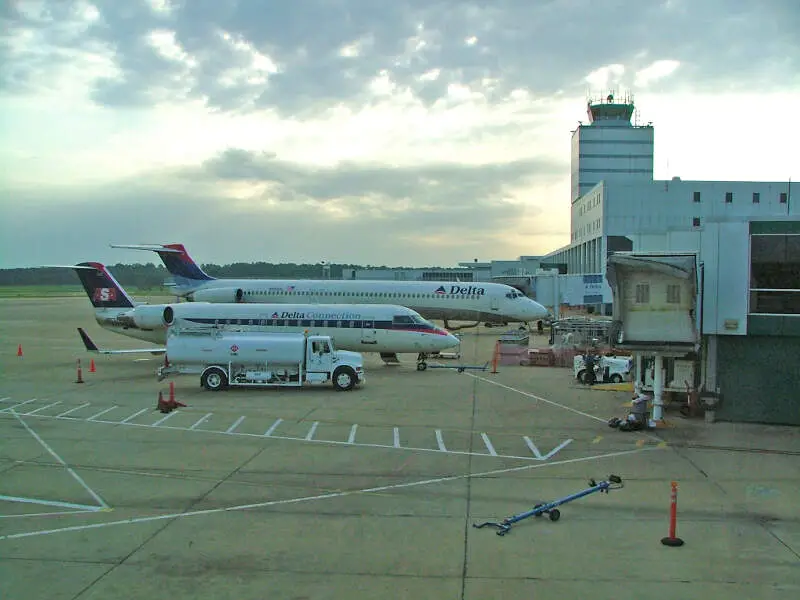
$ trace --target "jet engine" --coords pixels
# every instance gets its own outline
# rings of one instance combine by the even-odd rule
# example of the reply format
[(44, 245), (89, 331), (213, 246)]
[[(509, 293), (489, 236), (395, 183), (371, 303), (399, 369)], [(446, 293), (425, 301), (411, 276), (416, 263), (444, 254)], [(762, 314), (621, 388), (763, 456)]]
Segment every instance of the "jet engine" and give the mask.
[(135, 325), (141, 329), (148, 330), (164, 328), (167, 324), (163, 319), (164, 305), (141, 305), (136, 307), (125, 315), (131, 317)]
[(242, 288), (212, 288), (210, 289), (202, 289), (192, 293), (188, 296), (190, 300), (196, 302), (223, 303), (242, 303), (244, 294)]

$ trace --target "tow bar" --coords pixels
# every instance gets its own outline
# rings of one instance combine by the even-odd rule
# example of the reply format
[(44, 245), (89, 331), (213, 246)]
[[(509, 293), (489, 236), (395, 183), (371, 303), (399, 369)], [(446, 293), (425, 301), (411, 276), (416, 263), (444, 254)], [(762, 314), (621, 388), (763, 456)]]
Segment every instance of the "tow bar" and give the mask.
[(454, 365), (432, 364), (427, 365), (427, 368), (432, 369), (454, 369), (461, 373), (467, 370), (473, 370), (486, 371), (489, 366), (489, 361), (483, 365), (468, 365), (460, 364)]
[(589, 482), (589, 488), (568, 496), (546, 504), (536, 504), (533, 509), (507, 518), (500, 522), (487, 522), (480, 524), (472, 524), (476, 528), (482, 528), (486, 526), (497, 527), (496, 535), (503, 536), (510, 531), (512, 524), (532, 516), (539, 517), (547, 513), (551, 521), (558, 521), (560, 517), (560, 512), (556, 507), (591, 494), (596, 492), (607, 493), (613, 489), (620, 489), (624, 486), (620, 477), (615, 475), (609, 475), (608, 480), (597, 483), (593, 478)]

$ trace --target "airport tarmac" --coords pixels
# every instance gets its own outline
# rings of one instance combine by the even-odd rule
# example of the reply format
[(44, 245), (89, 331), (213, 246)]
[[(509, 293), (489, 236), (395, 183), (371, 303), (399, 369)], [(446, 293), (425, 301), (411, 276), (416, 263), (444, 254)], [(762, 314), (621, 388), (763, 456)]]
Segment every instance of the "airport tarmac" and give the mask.
[[(569, 369), (499, 365), (498, 372), (438, 369), (416, 372), (414, 355), (401, 355), (401, 366), (385, 366), (376, 355), (365, 354), (367, 384), (347, 393), (328, 388), (204, 391), (195, 376), (174, 377), (176, 398), (188, 406), (164, 415), (155, 409), (158, 392), (169, 393), (168, 381), (158, 382), (154, 374), (162, 359), (153, 355), (91, 356), (85, 352), (75, 329), (82, 325), (100, 346), (122, 348), (148, 344), (100, 330), (85, 298), (0, 299), (0, 598), (97, 599), (173, 598), (300, 599), (414, 598), (484, 600), (490, 598), (727, 598), (780, 599), (800, 596), (800, 439), (796, 428), (706, 423), (667, 412), (670, 427), (653, 432), (618, 432), (605, 425), (610, 416), (624, 416), (629, 393), (593, 391), (574, 382)], [(518, 522), (504, 538), (472, 524), (499, 520), (586, 488), (589, 477), (600, 481), (612, 473), (623, 477), (624, 489), (594, 494), (561, 507), (560, 521), (531, 518)], [(500, 329), (461, 331), (464, 364), (488, 362)], [(678, 483), (678, 536), (686, 543), (677, 549), (660, 544), (668, 532), (671, 480)], [(76, 359), (81, 358), (84, 384), (76, 384)]]

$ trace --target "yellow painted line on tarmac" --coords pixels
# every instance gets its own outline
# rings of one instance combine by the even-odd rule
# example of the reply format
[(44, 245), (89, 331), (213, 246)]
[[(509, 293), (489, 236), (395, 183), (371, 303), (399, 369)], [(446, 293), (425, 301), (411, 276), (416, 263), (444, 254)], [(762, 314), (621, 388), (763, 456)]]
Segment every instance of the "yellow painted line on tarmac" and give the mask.
[(596, 444), (600, 442), (603, 438), (603, 436), (597, 436), (592, 440), (592, 444)]

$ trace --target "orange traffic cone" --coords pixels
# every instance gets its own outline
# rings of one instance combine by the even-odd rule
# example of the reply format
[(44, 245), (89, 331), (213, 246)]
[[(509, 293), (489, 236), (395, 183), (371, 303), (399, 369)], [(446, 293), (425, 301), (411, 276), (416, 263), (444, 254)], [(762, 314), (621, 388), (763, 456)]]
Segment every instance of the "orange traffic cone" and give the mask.
[(159, 390), (158, 397), (157, 405), (156, 409), (163, 413), (167, 413), (171, 410), (168, 405), (165, 401), (163, 397), (163, 393)]
[(171, 381), (169, 391), (169, 399), (167, 402), (170, 408), (174, 410), (180, 407), (186, 407), (187, 405), (178, 401), (176, 401), (175, 397), (175, 393), (174, 382)]
[(22, 347), (20, 343), (18, 346), (17, 355), (18, 357), (22, 357), (23, 355)]
[(78, 359), (77, 362), (77, 378), (75, 383), (81, 384), (85, 383), (84, 382), (82, 378), (82, 371), (80, 359)]
[(96, 372), (96, 369), (95, 364), (93, 359), (91, 359), (90, 363), (90, 367), (89, 372), (92, 373)]

